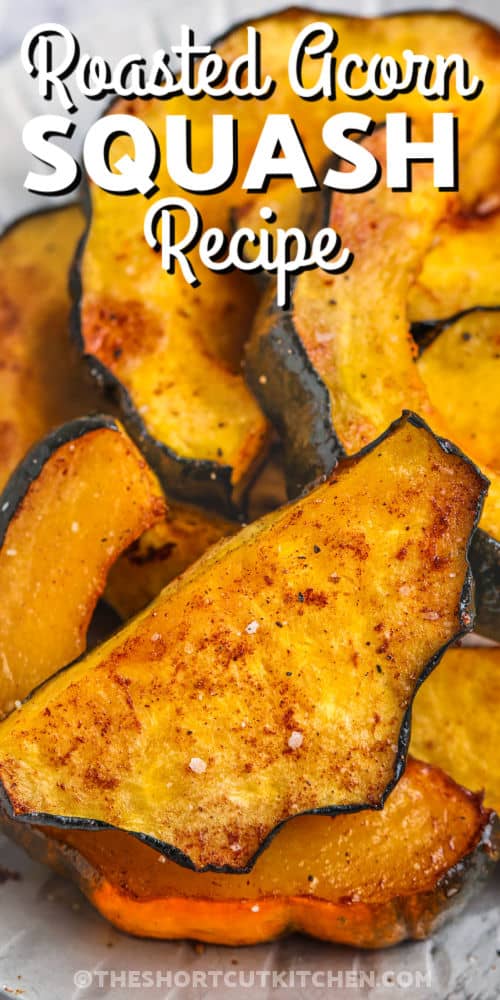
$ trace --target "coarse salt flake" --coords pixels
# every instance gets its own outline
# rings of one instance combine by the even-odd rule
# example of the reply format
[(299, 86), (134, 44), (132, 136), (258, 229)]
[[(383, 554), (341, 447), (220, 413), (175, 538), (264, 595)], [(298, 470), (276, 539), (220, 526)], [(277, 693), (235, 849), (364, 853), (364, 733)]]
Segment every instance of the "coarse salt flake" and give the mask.
[(202, 759), (198, 757), (194, 757), (190, 759), (189, 768), (194, 772), (200, 774), (205, 773), (207, 766), (206, 762)]
[(17, 550), (13, 548), (10, 548), (6, 550), (6, 555), (9, 557), (13, 557), (17, 555)]
[(303, 734), (297, 731), (293, 731), (288, 740), (288, 746), (292, 749), (298, 749), (302, 745), (303, 741)]
[(162, 638), (161, 633), (157, 632), (156, 632), (151, 635), (151, 641), (153, 642), (157, 642)]
[(260, 908), (258, 904), (256, 904), (251, 907), (251, 911), (256, 913), (260, 911), (259, 910)]
[(255, 634), (259, 627), (259, 622), (255, 620), (253, 620), (247, 625), (245, 629), (246, 633), (251, 634)]
[(71, 527), (71, 531), (76, 534), (77, 533), (79, 532), (79, 522), (75, 521), (73, 521)]

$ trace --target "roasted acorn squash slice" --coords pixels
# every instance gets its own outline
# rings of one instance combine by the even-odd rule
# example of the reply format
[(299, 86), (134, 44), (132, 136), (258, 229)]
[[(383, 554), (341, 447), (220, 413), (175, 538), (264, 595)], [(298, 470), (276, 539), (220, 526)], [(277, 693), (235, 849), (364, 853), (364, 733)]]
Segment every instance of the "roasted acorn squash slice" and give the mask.
[[(412, 192), (392, 192), (384, 186), (384, 170), (378, 187), (363, 193), (338, 193), (331, 197), (329, 220), (356, 257), (351, 269), (342, 274), (330, 274), (321, 270), (306, 271), (295, 280), (291, 309), (287, 312), (276, 307), (274, 288), (268, 290), (258, 311), (247, 352), (246, 369), (249, 384), (282, 436), (287, 456), (289, 487), (293, 496), (317, 476), (329, 472), (341, 454), (353, 454), (384, 429), (408, 405), (439, 428), (440, 422), (413, 361), (415, 352), (407, 316), (407, 296), (441, 219), (448, 214), (454, 196), (434, 189), (431, 165), (423, 163), (414, 165)], [(385, 165), (385, 129), (379, 128), (362, 143)]]
[(500, 731), (500, 648), (475, 648), (451, 649), (416, 697), (413, 710), (411, 751), (426, 761), (443, 768), (457, 781), (475, 790), (483, 790), (486, 804), (500, 812), (500, 763), (498, 753), (498, 735)]
[[(262, 454), (266, 435), (265, 421), (243, 384), (239, 369), (240, 351), (248, 330), (256, 297), (250, 278), (240, 273), (216, 274), (201, 268), (196, 251), (191, 258), (202, 284), (197, 289), (187, 285), (181, 274), (167, 275), (143, 238), (144, 196), (117, 197), (89, 184), (89, 225), (81, 257), (75, 270), (75, 328), (79, 346), (88, 357), (95, 376), (114, 387), (121, 399), (124, 420), (162, 477), (166, 490), (193, 502), (209, 495), (221, 505), (238, 499)], [(327, 21), (338, 33), (337, 59), (356, 50), (366, 61), (380, 51), (400, 57), (406, 48), (425, 53), (431, 36), (435, 52), (461, 52), (484, 82), (483, 92), (472, 102), (461, 101), (460, 150), (465, 158), (492, 125), (498, 108), (500, 87), (498, 35), (493, 28), (458, 14), (416, 14), (366, 20), (294, 8), (256, 21), (262, 42), (262, 76), (269, 74), (278, 84), (267, 101), (250, 100), (242, 114), (242, 103), (235, 98), (224, 101), (224, 112), (238, 118), (238, 174), (231, 186), (216, 194), (188, 196), (201, 211), (205, 227), (217, 225), (230, 230), (230, 213), (247, 199), (240, 185), (265, 119), (270, 113), (287, 113), (296, 121), (312, 165), (319, 168), (327, 153), (321, 139), (322, 125), (334, 111), (359, 110), (359, 102), (338, 92), (334, 107), (329, 100), (306, 102), (292, 92), (286, 67), (291, 44), (302, 29), (315, 20)], [(211, 114), (221, 114), (221, 102), (207, 97), (194, 101), (182, 95), (165, 101), (118, 100), (108, 112), (139, 116), (154, 132), (161, 152), (162, 168), (157, 178), (158, 198), (186, 194), (170, 180), (166, 167), (164, 114), (186, 115), (192, 121), (193, 161), (199, 171), (210, 168), (212, 156)], [(447, 100), (428, 101), (414, 90), (397, 96), (391, 103), (391, 111), (405, 110), (426, 139), (431, 137), (432, 112), (450, 109)], [(247, 51), (246, 26), (240, 26), (216, 43), (218, 51), (229, 63)], [(363, 101), (363, 111), (379, 122), (387, 113), (387, 102), (378, 97)], [(123, 154), (133, 152), (126, 136), (113, 143), (113, 163)], [(318, 75), (318, 61), (310, 60), (303, 73), (307, 82)], [(379, 431), (388, 421), (385, 413)]]
[(453, 426), (455, 437), (478, 464), (500, 476), (500, 308), (494, 309), (475, 309), (431, 328), (432, 342), (422, 350), (417, 362), (418, 370), (433, 406), (441, 412), (449, 427)]
[(142, 609), (159, 594), (162, 589), (199, 558), (209, 548), (223, 537), (234, 533), (240, 528), (238, 524), (196, 507), (170, 502), (166, 517), (135, 541), (110, 570), (105, 593), (106, 600), (123, 619), (127, 619)]
[(23, 216), (6, 230), (0, 240), (0, 489), (31, 446), (51, 430), (67, 421), (101, 408), (100, 395), (69, 337), (70, 297), (68, 291), (68, 270), (84, 226), (83, 213), (77, 205)]
[[(496, 539), (500, 539), (500, 479), (495, 464), (485, 464), (484, 457), (495, 449), (496, 428), (480, 444), (467, 398), (468, 390), (463, 382), (463, 400), (457, 408), (458, 379), (466, 374), (464, 350), (453, 359), (449, 374), (445, 364), (438, 366), (433, 360), (449, 353), (457, 331), (452, 328), (434, 341), (428, 361), (425, 355), (415, 364), (417, 348), (409, 330), (408, 297), (440, 221), (450, 208), (449, 196), (434, 190), (429, 165), (416, 165), (412, 192), (389, 192), (383, 185), (363, 194), (334, 196), (331, 201), (330, 223), (341, 232), (356, 256), (352, 269), (341, 276), (319, 271), (304, 272), (295, 282), (292, 305), (288, 313), (276, 308), (273, 286), (266, 291), (256, 317), (246, 359), (247, 378), (260, 403), (277, 428), (284, 443), (289, 495), (296, 495), (306, 483), (321, 474), (328, 474), (340, 457), (358, 449), (406, 404), (416, 409), (429, 420), (434, 430), (447, 434), (481, 463), (491, 483), (481, 526)], [(495, 328), (498, 312), (470, 321), (478, 325), (478, 338), (471, 338), (469, 349), (474, 381), (471, 403), (482, 394), (486, 366), (496, 365)], [(478, 591), (488, 590), (489, 620), (483, 622), (483, 599), (477, 626), (489, 636), (498, 565), (496, 544), (487, 547), (492, 560), (488, 580), (478, 581)], [(378, 129), (364, 142), (384, 163), (384, 129)], [(492, 367), (482, 424), (489, 424), (498, 399), (489, 387), (495, 371)], [(457, 386), (448, 396), (445, 386), (448, 375)], [(473, 563), (484, 567), (485, 546)], [(435, 372), (427, 381), (426, 367)], [(459, 324), (458, 337), (466, 328)]]
[[(0, 490), (29, 448), (54, 428), (69, 420), (102, 409), (103, 399), (71, 340), (69, 331), (70, 297), (68, 291), (68, 271), (84, 227), (84, 217), (80, 206), (71, 205), (22, 217), (0, 237), (0, 342), (2, 363), (0, 367)], [(119, 559), (117, 567), (111, 570), (106, 599), (120, 614), (127, 616), (142, 608), (179, 572), (200, 556), (206, 548), (221, 537), (236, 530), (235, 525), (208, 511), (173, 502), (163, 522), (147, 533), (143, 540), (136, 539), (132, 550)]]
[(11, 478), (0, 497), (0, 714), (9, 711), (39, 683), (83, 652), (92, 612), (104, 590), (108, 568), (133, 541), (165, 515), (165, 501), (155, 476), (119, 424), (107, 417), (100, 416), (77, 419), (54, 432), (31, 450)]
[(500, 309), (472, 309), (467, 313), (437, 325), (429, 324), (423, 339), (424, 347), (416, 365), (425, 384), (432, 404), (439, 409), (447, 423), (453, 426), (456, 439), (482, 467), (490, 480), (490, 496), (482, 521), (484, 527), (493, 537), (482, 530), (475, 535), (471, 556), (476, 586), (477, 629), (481, 634), (500, 641), (500, 448), (498, 440), (500, 421)]
[(99, 912), (119, 929), (145, 938), (187, 938), (228, 945), (250, 945), (298, 930), (324, 940), (368, 948), (386, 947), (408, 938), (424, 938), (447, 912), (460, 910), (493, 865), (500, 846), (493, 815), (481, 807), (481, 797), (466, 791), (437, 769), (410, 759), (404, 774), (381, 810), (334, 817), (305, 815), (291, 820), (278, 832), (249, 874), (193, 873), (169, 860), (146, 844), (121, 831), (84, 831), (52, 827), (33, 827), (0, 816), (5, 830), (35, 857), (76, 882)]
[(500, 307), (500, 210), (483, 216), (457, 214), (446, 220), (437, 228), (432, 246), (424, 258), (420, 272), (409, 292), (408, 303), (408, 315), (412, 324), (446, 319), (456, 314), (480, 305), (484, 307)]
[(249, 865), (279, 825), (295, 813), (318, 810), (332, 813), (379, 806), (402, 772), (408, 739), (409, 710), (414, 692), (448, 643), (473, 626), (467, 552), (485, 491), (485, 481), (477, 469), (448, 443), (436, 438), (420, 419), (408, 413), (367, 449), (338, 468), (329, 479), (300, 500), (267, 516), (215, 547), (161, 594), (150, 607), (102, 646), (50, 680), (0, 725), (0, 778), (13, 816), (61, 826), (111, 826), (131, 831), (187, 866), (240, 869)]

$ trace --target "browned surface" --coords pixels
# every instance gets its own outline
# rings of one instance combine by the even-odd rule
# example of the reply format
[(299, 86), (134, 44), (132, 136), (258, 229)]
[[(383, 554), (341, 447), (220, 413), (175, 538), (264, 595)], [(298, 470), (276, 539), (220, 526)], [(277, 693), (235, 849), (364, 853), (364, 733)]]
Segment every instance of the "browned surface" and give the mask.
[(435, 653), (471, 620), (461, 607), (466, 548), (483, 485), (474, 468), (443, 449), (426, 429), (404, 421), (369, 453), (345, 466), (305, 498), (252, 525), (214, 549), (162, 593), (155, 603), (103, 646), (54, 679), (0, 726), (0, 774), (14, 811), (94, 819), (155, 837), (182, 850), (195, 864), (244, 866), (281, 819), (317, 807), (376, 804), (391, 781), (397, 764), (400, 727), (418, 678)]

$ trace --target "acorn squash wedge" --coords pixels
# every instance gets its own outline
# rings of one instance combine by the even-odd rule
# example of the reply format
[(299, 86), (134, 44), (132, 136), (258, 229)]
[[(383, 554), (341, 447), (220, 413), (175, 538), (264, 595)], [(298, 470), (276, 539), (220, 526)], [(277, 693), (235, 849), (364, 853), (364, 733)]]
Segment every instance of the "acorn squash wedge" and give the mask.
[(246, 869), (282, 822), (297, 813), (315, 811), (333, 813), (380, 806), (403, 771), (409, 734), (409, 711), (414, 692), (448, 644), (473, 626), (467, 551), (486, 489), (485, 477), (448, 442), (437, 439), (419, 417), (407, 413), (366, 449), (300, 500), (267, 516), (220, 543), (162, 592), (158, 599), (106, 643), (48, 681), (0, 725), (0, 778), (11, 815), (32, 823), (96, 829), (105, 825), (127, 830), (187, 867), (233, 870)]
[(416, 364), (433, 405), (438, 408), (449, 425), (453, 425), (455, 437), (485, 472), (490, 480), (489, 501), (482, 520), (485, 531), (478, 531), (472, 544), (471, 559), (476, 587), (477, 630), (483, 635), (500, 641), (500, 448), (498, 440), (500, 421), (500, 309), (485, 309), (477, 308), (437, 324), (429, 324), (421, 342), (421, 353)]
[[(195, 249), (190, 258), (202, 284), (197, 288), (188, 285), (178, 270), (169, 276), (142, 236), (146, 201), (142, 195), (117, 197), (89, 183), (89, 226), (75, 269), (75, 336), (96, 377), (113, 388), (120, 399), (124, 421), (161, 477), (167, 493), (195, 502), (208, 497), (226, 509), (239, 500), (265, 449), (268, 427), (242, 381), (239, 363), (255, 306), (255, 290), (249, 275), (213, 273), (202, 267)], [(414, 14), (372, 19), (355, 18), (321, 13), (321, 17), (340, 35), (336, 58), (356, 50), (367, 60), (382, 50), (400, 57), (406, 47), (423, 53), (431, 36), (437, 52), (461, 52), (484, 82), (484, 89), (474, 102), (461, 101), (461, 153), (465, 157), (494, 122), (500, 92), (499, 37), (492, 27), (459, 14)], [(291, 90), (287, 68), (289, 49), (301, 30), (320, 16), (315, 11), (294, 8), (257, 20), (262, 50), (262, 78), (269, 73), (277, 85), (266, 101), (224, 99), (224, 113), (238, 118), (238, 172), (231, 186), (210, 196), (188, 194), (202, 215), (205, 227), (216, 225), (230, 232), (230, 214), (247, 199), (241, 183), (267, 114), (287, 113), (296, 121), (312, 165), (319, 168), (327, 152), (321, 140), (322, 124), (333, 114), (330, 100), (305, 102)], [(179, 95), (168, 99), (168, 114), (187, 116), (191, 122), (195, 170), (206, 171), (212, 164), (212, 113), (221, 114), (221, 101), (205, 96), (200, 101)], [(108, 114), (129, 114), (144, 121), (156, 136), (162, 167), (156, 179), (158, 198), (185, 195), (171, 180), (165, 165), (165, 101), (155, 99), (115, 101)], [(406, 110), (425, 139), (431, 136), (432, 112), (450, 109), (447, 100), (429, 101), (414, 91), (396, 96), (390, 110)], [(218, 51), (229, 64), (248, 50), (246, 25), (240, 25), (215, 43)], [(364, 100), (362, 109), (376, 121), (384, 118), (388, 105), (382, 98)], [(133, 150), (129, 137), (119, 136), (110, 150), (112, 164)], [(335, 111), (359, 110), (359, 101), (336, 94)], [(319, 71), (313, 59), (304, 68), (306, 82)]]
[(412, 192), (393, 192), (385, 187), (385, 128), (378, 128), (362, 143), (383, 165), (382, 179), (376, 188), (363, 193), (324, 194), (330, 200), (329, 221), (355, 256), (353, 266), (343, 274), (331, 274), (318, 269), (303, 272), (295, 281), (290, 311), (276, 307), (274, 286), (262, 298), (246, 353), (246, 373), (249, 384), (282, 437), (286, 454), (290, 495), (294, 496), (318, 475), (328, 474), (342, 454), (353, 454), (374, 437), (408, 405), (440, 430), (440, 422), (414, 364), (414, 347), (407, 317), (407, 296), (439, 223), (448, 213), (454, 196), (434, 189), (431, 165), (421, 163), (414, 166)]
[(190, 505), (171, 502), (166, 517), (136, 539), (111, 568), (107, 580), (105, 599), (124, 621), (141, 610), (155, 598), (163, 588), (192, 564), (209, 548), (222, 538), (235, 533), (240, 526), (215, 514)]
[(408, 315), (412, 324), (436, 322), (478, 306), (500, 308), (500, 210), (484, 215), (470, 215), (456, 214), (438, 226), (432, 245), (423, 260), (422, 267), (408, 294)]
[(0, 238), (0, 490), (4, 486), (10, 474), (32, 445), (51, 430), (65, 422), (101, 408), (100, 394), (90, 378), (69, 336), (70, 297), (67, 289), (69, 268), (84, 227), (84, 217), (79, 205), (70, 206), (31, 214), (18, 219)]
[[(68, 206), (31, 214), (16, 221), (0, 238), (0, 456), (0, 490), (31, 446), (60, 424), (102, 409), (103, 395), (91, 378), (71, 339), (69, 330), (70, 300), (68, 289), (68, 271), (84, 227), (84, 215), (79, 205)], [(119, 559), (117, 567), (111, 569), (106, 598), (118, 613), (128, 616), (143, 607), (167, 583), (220, 537), (236, 530), (237, 525), (200, 508), (173, 502), (162, 524), (158, 524)]]
[[(240, 523), (222, 517), (213, 512), (187, 504), (169, 502), (166, 517), (135, 542), (110, 570), (105, 595), (106, 601), (122, 619), (126, 620), (142, 609), (159, 594), (164, 587), (184, 571), (209, 548), (222, 538), (236, 533), (241, 527)], [(280, 447), (275, 444), (252, 486), (247, 499), (245, 516), (247, 521), (253, 521), (287, 502)]]
[(250, 945), (298, 930), (324, 940), (367, 948), (381, 948), (407, 939), (427, 937), (447, 913), (460, 911), (474, 890), (488, 874), (498, 856), (500, 843), (494, 815), (482, 807), (481, 797), (464, 790), (438, 769), (410, 759), (402, 778), (380, 810), (333, 817), (306, 815), (289, 820), (257, 859), (250, 874), (193, 873), (161, 855), (154, 848), (122, 831), (85, 831), (68, 828), (32, 826), (0, 816), (2, 828), (36, 858), (76, 882), (97, 910), (118, 929), (141, 937), (189, 939), (227, 945)]
[(500, 812), (500, 762), (498, 752), (498, 740), (500, 729), (500, 648), (464, 647), (448, 651), (435, 671), (418, 693), (414, 703), (412, 723), (411, 752), (432, 764), (442, 768), (457, 781), (475, 790), (483, 790), (486, 805)]
[(500, 425), (500, 308), (492, 309), (475, 308), (430, 327), (428, 341), (417, 360), (417, 367), (433, 406), (438, 408), (449, 426), (453, 426), (455, 437), (478, 464), (500, 476), (500, 442), (498, 433)]
[[(419, 164), (414, 170), (413, 191), (406, 193), (389, 191), (381, 184), (374, 190), (353, 196), (338, 193), (331, 199), (330, 220), (356, 255), (353, 267), (341, 276), (319, 271), (307, 271), (296, 278), (290, 311), (277, 310), (273, 286), (264, 293), (247, 349), (246, 372), (249, 384), (283, 439), (289, 496), (297, 495), (307, 482), (322, 474), (328, 474), (343, 454), (351, 454), (407, 404), (429, 419), (433, 429), (459, 442), (481, 464), (484, 456), (472, 450), (473, 419), (469, 423), (467, 402), (453, 407), (442, 390), (429, 392), (424, 354), (416, 366), (417, 347), (411, 335), (408, 314), (408, 297), (439, 225), (453, 206), (450, 196), (434, 190), (429, 164)], [(500, 479), (494, 466), (482, 464), (491, 484), (482, 520), (482, 528), (495, 539), (500, 539)], [(494, 356), (494, 317), (482, 320), (485, 345), (475, 349), (474, 360), (479, 396), (479, 375)], [(480, 593), (487, 588), (490, 618), (498, 566), (494, 544), (487, 549), (494, 560), (487, 580), (477, 582)], [(385, 154), (383, 127), (363, 141), (383, 165)], [(491, 636), (491, 625), (482, 623), (482, 599), (479, 604), (478, 629)], [(497, 401), (490, 390), (485, 411), (486, 422)], [(497, 433), (491, 432), (485, 447), (493, 448)], [(434, 349), (438, 357), (441, 347), (436, 339)], [(440, 369), (443, 385), (448, 373)], [(484, 568), (484, 545), (480, 560)], [(455, 372), (461, 362), (453, 361)]]
[[(130, 544), (165, 514), (165, 501), (155, 476), (119, 424), (109, 417), (99, 416), (78, 419), (63, 426), (34, 447), (15, 471), (0, 496), (0, 713), (6, 713), (48, 676), (77, 657), (85, 648), (87, 630), (97, 602), (103, 592), (109, 567)], [(110, 474), (110, 469), (119, 470), (119, 474)]]

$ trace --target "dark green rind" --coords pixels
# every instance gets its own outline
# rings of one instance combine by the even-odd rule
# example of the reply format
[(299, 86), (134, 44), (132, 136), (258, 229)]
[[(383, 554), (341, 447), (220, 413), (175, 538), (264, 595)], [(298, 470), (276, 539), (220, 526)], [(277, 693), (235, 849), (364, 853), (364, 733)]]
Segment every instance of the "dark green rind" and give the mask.
[(285, 455), (285, 470), (288, 496), (293, 498), (299, 495), (307, 485), (324, 475), (328, 475), (346, 453), (332, 429), (331, 408), (328, 390), (313, 366), (294, 327), (292, 314), (277, 307), (273, 296), (266, 296), (259, 309), (256, 319), (256, 330), (264, 314), (270, 325), (269, 332), (262, 336), (252, 336), (247, 346), (245, 364), (245, 376), (248, 384), (266, 415), (280, 435)]
[[(246, 381), (266, 416), (277, 430), (283, 446), (287, 491), (289, 498), (296, 498), (310, 484), (323, 475), (328, 475), (345, 454), (344, 448), (334, 432), (328, 389), (313, 365), (296, 331), (293, 319), (293, 292), (297, 277), (291, 281), (292, 308), (284, 309), (277, 305), (275, 295), (275, 283), (267, 276), (265, 291), (254, 320), (253, 331), (246, 346), (244, 368)], [(320, 226), (327, 226), (329, 217), (332, 192), (325, 188), (304, 196), (305, 200), (298, 226), (311, 235)], [(266, 333), (259, 337), (260, 326), (265, 325)], [(326, 165), (337, 163), (337, 159), (330, 157)]]
[[(430, 434), (445, 453), (457, 455), (476, 473), (482, 486), (478, 500), (475, 517), (466, 548), (466, 558), (467, 568), (458, 607), (459, 629), (426, 663), (417, 681), (400, 729), (393, 775), (377, 804), (369, 803), (347, 806), (330, 806), (311, 809), (295, 815), (335, 815), (362, 811), (366, 809), (382, 809), (387, 798), (404, 773), (410, 740), (412, 707), (414, 698), (420, 686), (438, 664), (445, 652), (474, 627), (473, 583), (469, 560), (471, 541), (477, 528), (489, 482), (474, 463), (449, 441), (438, 437), (420, 417), (410, 411), (404, 411), (401, 417), (392, 423), (384, 433), (347, 461), (354, 462), (375, 449), (403, 423), (408, 422)], [(239, 874), (251, 871), (256, 861), (274, 837), (292, 817), (287, 817), (276, 826), (263, 841), (246, 866), (237, 868), (230, 865), (197, 867), (189, 856), (174, 846), (144, 833), (130, 830), (125, 831), (181, 866), (200, 872), (210, 871), (231, 874)], [(18, 823), (88, 830), (123, 829), (102, 821), (76, 817), (68, 817), (38, 812), (22, 814), (15, 814), (4, 786), (0, 782), (0, 810), (4, 811), (8, 818)], [(84, 658), (85, 654), (39, 685), (24, 701), (29, 701), (39, 690), (48, 684), (60, 673), (69, 669)]]
[(119, 427), (114, 418), (101, 414), (78, 418), (69, 422), (50, 433), (42, 440), (33, 446), (12, 474), (0, 496), (0, 548), (3, 544), (8, 527), (16, 512), (26, 495), (31, 485), (39, 476), (44, 466), (58, 449), (69, 443), (80, 438), (90, 432), (103, 429), (119, 432)]
[(86, 219), (85, 229), (77, 248), (69, 276), (69, 289), (73, 302), (70, 315), (70, 335), (78, 351), (88, 366), (91, 375), (119, 409), (126, 429), (156, 473), (169, 497), (211, 509), (230, 519), (238, 520), (244, 508), (244, 497), (259, 469), (257, 462), (244, 488), (241, 503), (236, 504), (231, 481), (232, 467), (209, 460), (193, 459), (180, 456), (166, 444), (150, 434), (142, 417), (136, 408), (130, 394), (120, 381), (98, 358), (86, 352), (81, 325), (81, 302), (83, 292), (81, 274), (82, 261), (92, 220), (92, 210), (89, 184), (85, 179), (82, 191), (82, 203)]
[(411, 334), (417, 345), (420, 355), (439, 337), (442, 332), (464, 317), (474, 313), (491, 312), (500, 312), (500, 306), (482, 306), (478, 305), (458, 312), (444, 319), (423, 321), (411, 324)]
[(473, 540), (470, 553), (470, 560), (475, 583), (476, 624), (475, 629), (479, 634), (500, 643), (500, 542), (481, 530), (477, 530)]

